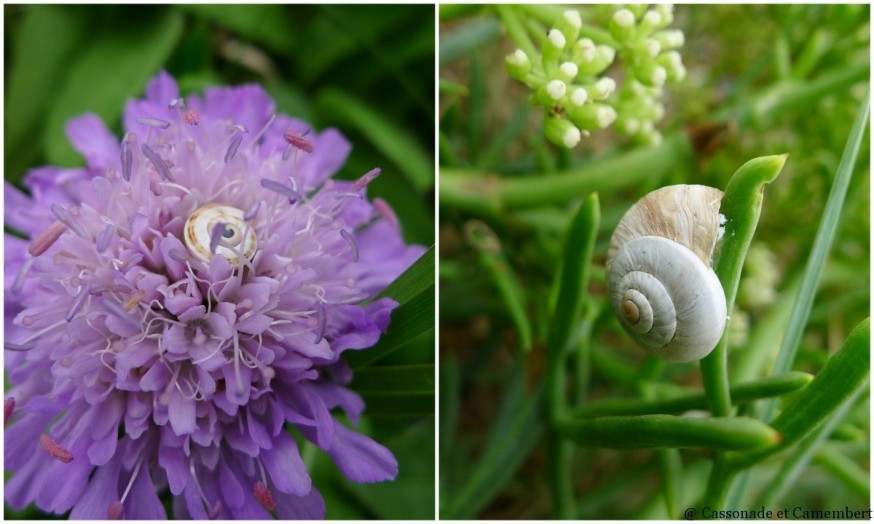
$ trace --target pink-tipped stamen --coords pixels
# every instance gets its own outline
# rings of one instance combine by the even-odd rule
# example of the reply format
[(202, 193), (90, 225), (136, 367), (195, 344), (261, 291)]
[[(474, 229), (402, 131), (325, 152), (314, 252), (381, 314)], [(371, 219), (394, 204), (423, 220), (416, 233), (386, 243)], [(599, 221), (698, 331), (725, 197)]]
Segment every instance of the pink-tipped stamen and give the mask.
[(52, 438), (43, 433), (39, 438), (40, 446), (48, 453), (50, 457), (61, 462), (68, 463), (73, 460), (73, 456), (71, 452), (59, 444)]
[(263, 188), (273, 191), (288, 198), (290, 205), (298, 201), (300, 196), (294, 189), (290, 187), (269, 179), (261, 179), (260, 183)]
[(340, 229), (340, 234), (349, 244), (352, 251), (353, 257), (353, 262), (359, 262), (359, 251), (356, 239), (354, 237), (351, 233), (344, 229)]
[(163, 160), (148, 144), (143, 143), (141, 146), (141, 150), (148, 160), (150, 161), (161, 178), (166, 181), (175, 181)]
[(28, 251), (32, 257), (36, 257), (42, 254), (52, 246), (60, 237), (67, 228), (67, 225), (60, 221), (55, 221), (39, 234), (28, 246)]
[(381, 168), (375, 168), (365, 174), (354, 183), (351, 188), (354, 191), (359, 191), (365, 187), (371, 182), (379, 176), (381, 172)]
[(102, 296), (103, 293), (117, 293), (128, 292), (129, 288), (119, 285), (106, 285), (94, 287), (90, 290), (90, 294), (94, 296)]
[(9, 421), (14, 411), (15, 405), (15, 401), (14, 397), (11, 397), (4, 400), (4, 427)]
[(265, 484), (260, 481), (255, 481), (253, 492), (255, 498), (263, 507), (269, 511), (274, 511), (277, 507), (271, 492)]
[(167, 121), (155, 118), (143, 117), (145, 118), (137, 118), (136, 121), (139, 124), (150, 127), (157, 127), (162, 129), (166, 129), (170, 127), (171, 123)]
[(183, 119), (186, 124), (192, 126), (199, 125), (200, 121), (200, 117), (198, 111), (192, 108), (186, 111), (183, 116)]
[(386, 201), (378, 197), (373, 199), (373, 203), (374, 207), (380, 216), (394, 226), (397, 227), (399, 224), (398, 220), (393, 210)]
[(107, 299), (106, 297), (101, 297), (100, 301), (106, 311), (118, 318), (127, 322), (133, 326), (140, 327), (142, 323), (130, 316), (123, 306), (114, 300)]
[(87, 238), (87, 233), (83, 227), (67, 208), (59, 204), (53, 204), (50, 209), (56, 217), (74, 232), (74, 233), (82, 238)]
[(242, 140), (242, 135), (237, 135), (232, 141), (228, 149), (224, 158), (224, 163), (228, 163), (232, 161), (237, 152)]
[(84, 285), (79, 291), (72, 302), (65, 315), (65, 320), (70, 323), (82, 308), (90, 292), (90, 285)]
[(110, 505), (107, 511), (107, 520), (124, 520), (124, 509), (122, 503), (119, 501), (113, 501)]
[(223, 510), (223, 504), (221, 500), (217, 500), (214, 506), (210, 510), (207, 515), (209, 520), (215, 520), (219, 517)]
[(299, 133), (287, 128), (283, 136), (287, 143), (295, 148), (308, 153), (313, 153), (314, 148), (311, 142), (305, 138), (309, 133), (311, 129), (307, 129)]

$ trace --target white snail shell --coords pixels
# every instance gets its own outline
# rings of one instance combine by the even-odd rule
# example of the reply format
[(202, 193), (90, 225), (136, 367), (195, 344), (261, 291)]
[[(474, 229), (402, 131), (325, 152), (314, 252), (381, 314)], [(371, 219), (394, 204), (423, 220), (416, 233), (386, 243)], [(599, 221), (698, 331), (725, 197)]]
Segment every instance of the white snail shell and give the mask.
[(228, 205), (212, 204), (206, 204), (196, 209), (187, 219), (184, 228), (184, 241), (191, 254), (204, 261), (210, 261), (213, 254), (210, 250), (211, 234), (216, 224), (222, 222), (225, 226), (225, 233), (215, 250), (215, 255), (224, 255), (232, 265), (238, 264), (240, 254), (249, 259), (253, 256), (256, 249), (257, 240), (252, 225), (245, 222), (243, 210)]
[(722, 336), (726, 323), (726, 300), (722, 286), (710, 265), (716, 243), (721, 238), (724, 219), (719, 213), (722, 192), (717, 189), (699, 185), (676, 185), (659, 189), (645, 196), (626, 212), (612, 236), (606, 264), (608, 286), (611, 304), (622, 325), (633, 339), (652, 354), (670, 361), (683, 362), (701, 359), (711, 352)]

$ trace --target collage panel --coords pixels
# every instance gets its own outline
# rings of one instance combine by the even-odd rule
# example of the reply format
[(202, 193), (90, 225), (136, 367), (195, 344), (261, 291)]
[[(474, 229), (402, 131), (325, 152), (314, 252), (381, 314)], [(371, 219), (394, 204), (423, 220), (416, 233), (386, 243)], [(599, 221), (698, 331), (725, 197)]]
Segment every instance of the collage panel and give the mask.
[(870, 7), (866, 5), (480, 5), (440, 3), (439, 10), (439, 215), (440, 518), (445, 520), (870, 518), (869, 312), (870, 308), (870, 150), (869, 143)]
[(5, 518), (12, 520), (120, 520), (435, 519), (435, 171), (435, 5), (19, 5), (5, 5), (4, 204)]

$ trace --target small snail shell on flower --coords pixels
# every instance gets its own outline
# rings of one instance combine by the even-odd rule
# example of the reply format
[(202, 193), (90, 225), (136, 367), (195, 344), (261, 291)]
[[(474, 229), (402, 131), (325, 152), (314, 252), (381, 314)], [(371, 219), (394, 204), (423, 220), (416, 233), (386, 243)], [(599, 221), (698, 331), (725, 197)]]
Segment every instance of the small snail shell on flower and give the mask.
[(713, 251), (723, 232), (724, 217), (718, 213), (723, 192), (716, 189), (699, 185), (676, 185), (659, 189), (645, 196), (626, 212), (612, 236), (606, 263), (608, 287), (611, 304), (624, 328), (634, 340), (652, 354), (670, 361), (683, 362), (701, 359), (711, 352), (722, 336), (726, 323), (726, 298), (720, 282), (711, 267)]
[[(209, 262), (214, 254), (223, 255), (233, 266), (238, 263), (240, 253), (249, 260), (254, 255), (257, 243), (255, 234), (251, 224), (247, 224), (244, 218), (244, 211), (228, 205), (212, 204), (207, 204), (196, 209), (187, 219), (184, 228), (184, 241), (191, 254), (204, 261)], [(212, 237), (215, 226), (220, 223), (224, 224), (224, 230), (215, 247), (214, 253), (211, 249)]]

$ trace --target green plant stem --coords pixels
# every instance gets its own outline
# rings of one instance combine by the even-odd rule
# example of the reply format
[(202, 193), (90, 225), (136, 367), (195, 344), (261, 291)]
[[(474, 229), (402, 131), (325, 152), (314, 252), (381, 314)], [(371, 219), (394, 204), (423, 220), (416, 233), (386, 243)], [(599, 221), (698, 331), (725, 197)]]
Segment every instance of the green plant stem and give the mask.
[(582, 166), (548, 176), (541, 173), (509, 179), (472, 170), (442, 169), (440, 183), (440, 202), (442, 206), (466, 211), (485, 216), (496, 216), (506, 209), (537, 207), (566, 203), (582, 195), (599, 191), (610, 191), (644, 182), (651, 183), (670, 173), (689, 165), (693, 158), (692, 147), (687, 136), (680, 131), (669, 135), (659, 145), (638, 148), (592, 161)]
[(834, 445), (823, 444), (816, 453), (814, 459), (817, 463), (827, 470), (834, 476), (839, 479), (859, 496), (865, 499), (869, 498), (870, 490), (870, 478), (868, 473), (855, 462), (842, 453)]
[[(714, 262), (714, 269), (722, 284), (725, 293), (728, 312), (732, 310), (738, 287), (745, 257), (756, 228), (761, 211), (764, 187), (778, 176), (786, 160), (786, 155), (777, 155), (757, 158), (749, 161), (738, 169), (727, 185), (720, 207), (720, 213), (726, 217), (725, 232), (718, 256)], [(726, 417), (732, 414), (727, 364), (728, 338), (726, 330), (717, 346), (708, 356), (701, 360), (701, 370), (704, 387), (710, 403), (711, 413), (717, 417)], [(713, 507), (722, 507), (731, 479), (722, 454), (717, 454), (709, 479), (705, 500)]]
[(597, 194), (591, 194), (580, 206), (569, 226), (565, 242), (561, 267), (557, 277), (561, 283), (556, 309), (547, 339), (547, 368), (546, 372), (547, 410), (550, 423), (550, 469), (556, 517), (570, 520), (575, 517), (572, 486), (570, 482), (573, 447), (556, 429), (558, 422), (566, 417), (567, 409), (565, 364), (568, 350), (580, 315), (590, 272), (590, 268), (599, 218), (599, 208)]
[[(636, 415), (666, 413), (679, 413), (690, 410), (699, 409), (708, 409), (708, 399), (704, 393), (690, 393), (685, 395), (675, 397), (650, 400), (628, 399), (607, 399), (591, 402), (575, 410), (573, 415), (580, 418), (609, 415)], [(731, 387), (731, 398), (739, 402), (745, 402), (782, 395), (795, 391), (809, 384), (814, 377), (810, 374), (799, 372), (790, 372), (783, 374), (769, 377)]]
[(509, 37), (519, 49), (523, 51), (534, 64), (538, 62), (539, 54), (536, 47), (529, 37), (522, 23), (513, 7), (508, 5), (496, 5), (495, 8), (501, 19)]

